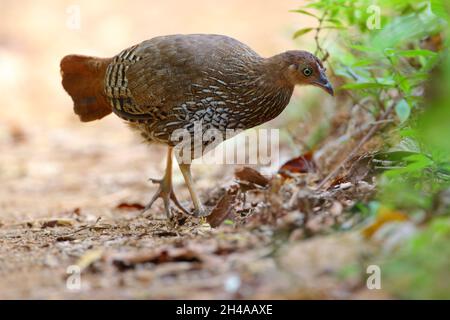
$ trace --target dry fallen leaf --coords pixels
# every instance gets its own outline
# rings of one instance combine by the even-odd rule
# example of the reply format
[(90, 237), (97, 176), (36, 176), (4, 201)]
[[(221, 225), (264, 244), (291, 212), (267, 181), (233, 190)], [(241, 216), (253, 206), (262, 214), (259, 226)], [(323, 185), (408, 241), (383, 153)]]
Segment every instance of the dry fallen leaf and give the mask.
[(56, 227), (73, 226), (74, 224), (74, 220), (70, 219), (65, 219), (62, 218), (58, 219), (54, 219), (48, 220), (41, 222), (41, 228), (51, 228)]
[(313, 158), (313, 153), (314, 152), (310, 151), (300, 156), (295, 158), (288, 161), (282, 165), (278, 172), (284, 177), (287, 178), (289, 177), (289, 173), (307, 173), (316, 171), (316, 165)]
[(211, 212), (206, 218), (208, 223), (214, 228), (218, 226), (228, 217), (232, 210), (236, 197), (236, 190), (227, 190), (227, 191), (218, 202)]
[(80, 257), (76, 263), (76, 264), (81, 270), (82, 271), (84, 270), (97, 261), (101, 258), (103, 254), (103, 250), (101, 249), (94, 249), (96, 250), (91, 250), (87, 251)]
[(392, 210), (387, 207), (381, 207), (374, 222), (362, 230), (362, 234), (367, 238), (371, 238), (381, 227), (387, 223), (391, 222), (400, 221), (406, 221), (410, 219), (405, 213), (398, 211)]
[(141, 204), (137, 203), (121, 203), (116, 206), (116, 209), (125, 210), (142, 210), (146, 207)]
[(163, 249), (159, 248), (161, 249), (147, 251), (143, 251), (128, 253), (119, 254), (112, 257), (112, 263), (120, 270), (125, 270), (133, 268), (137, 265), (141, 264), (150, 263), (158, 264), (170, 262), (202, 262), (203, 260), (198, 252), (187, 248), (169, 248)]
[(249, 167), (244, 167), (239, 169), (235, 170), (235, 175), (237, 179), (258, 185), (258, 186), (265, 187), (269, 184), (269, 179), (256, 170)]

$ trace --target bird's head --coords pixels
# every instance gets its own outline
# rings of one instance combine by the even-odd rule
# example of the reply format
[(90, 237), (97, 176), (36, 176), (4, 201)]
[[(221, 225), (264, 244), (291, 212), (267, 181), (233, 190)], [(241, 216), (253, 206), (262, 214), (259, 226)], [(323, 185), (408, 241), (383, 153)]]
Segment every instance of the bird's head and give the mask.
[(333, 88), (326, 75), (326, 69), (323, 65), (322, 61), (314, 55), (306, 51), (294, 50), (296, 51), (287, 51), (280, 55), (282, 59), (284, 78), (292, 85), (313, 85), (321, 88), (329, 94), (333, 96), (334, 92)]

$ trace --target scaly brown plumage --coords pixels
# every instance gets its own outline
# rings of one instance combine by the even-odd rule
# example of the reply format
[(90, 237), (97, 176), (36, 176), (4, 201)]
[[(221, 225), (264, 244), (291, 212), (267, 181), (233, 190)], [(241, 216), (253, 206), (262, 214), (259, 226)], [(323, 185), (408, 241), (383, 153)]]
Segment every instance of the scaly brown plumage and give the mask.
[[(333, 90), (325, 74), (325, 69), (318, 58), (306, 51), (289, 51), (264, 59), (246, 45), (230, 37), (219, 35), (191, 34), (156, 37), (124, 50), (114, 57), (105, 59), (75, 55), (65, 56), (61, 62), (62, 84), (74, 101), (74, 110), (83, 122), (102, 118), (112, 112), (126, 121), (148, 141), (166, 144), (169, 148), (166, 172), (162, 180), (158, 180), (160, 188), (146, 208), (146, 211), (158, 197), (163, 197), (166, 214), (170, 216), (169, 200), (173, 201), (183, 211), (187, 212), (179, 203), (174, 194), (171, 181), (172, 149), (177, 142), (173, 137), (174, 130), (183, 129), (193, 135), (194, 123), (201, 122), (203, 132), (209, 129), (216, 129), (224, 133), (228, 129), (247, 129), (271, 120), (281, 113), (289, 102), (295, 85), (316, 85), (333, 95)], [(180, 163), (180, 167), (191, 195), (197, 216), (206, 214), (193, 186), (189, 163)]]

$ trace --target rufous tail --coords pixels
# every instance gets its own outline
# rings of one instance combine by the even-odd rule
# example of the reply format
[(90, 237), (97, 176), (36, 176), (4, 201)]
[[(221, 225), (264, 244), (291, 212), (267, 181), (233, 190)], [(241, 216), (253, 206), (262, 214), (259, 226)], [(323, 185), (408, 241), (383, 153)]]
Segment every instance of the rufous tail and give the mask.
[(67, 55), (62, 59), (60, 64), (62, 79), (62, 84), (64, 88), (71, 97), (74, 103), (74, 112), (79, 116), (81, 121), (86, 122), (101, 119), (112, 112), (111, 107), (104, 92), (104, 79), (107, 67), (111, 61), (111, 58), (100, 58), (88, 56), (76, 55)]

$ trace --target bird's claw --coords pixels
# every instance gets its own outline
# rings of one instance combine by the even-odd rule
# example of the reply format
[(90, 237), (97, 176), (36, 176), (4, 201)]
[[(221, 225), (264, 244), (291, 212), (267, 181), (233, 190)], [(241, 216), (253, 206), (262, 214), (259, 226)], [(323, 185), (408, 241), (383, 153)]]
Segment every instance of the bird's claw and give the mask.
[(164, 205), (164, 210), (166, 214), (167, 218), (171, 219), (172, 215), (170, 208), (170, 202), (173, 202), (177, 208), (179, 208), (183, 213), (189, 214), (189, 211), (184, 208), (177, 199), (172, 187), (171, 184), (166, 183), (163, 179), (148, 179), (154, 183), (158, 183), (159, 185), (158, 189), (155, 193), (150, 201), (145, 207), (142, 212), (142, 214), (149, 210), (153, 204), (158, 198), (162, 198)]
[(178, 208), (184, 213), (196, 217), (206, 217), (211, 213), (202, 206), (198, 209), (194, 209), (193, 212), (190, 212), (181, 205), (176, 196), (170, 183), (163, 179), (148, 178), (150, 179), (148, 180), (155, 184), (159, 184), (158, 190), (155, 193), (150, 201), (145, 207), (142, 212), (142, 214), (151, 209), (152, 205), (158, 198), (162, 198), (164, 204), (164, 208), (167, 218), (171, 219), (172, 215), (170, 208), (170, 202), (173, 202), (177, 208)]
[(149, 178), (148, 181), (150, 181), (154, 184), (161, 184), (163, 181), (163, 179), (151, 178)]

